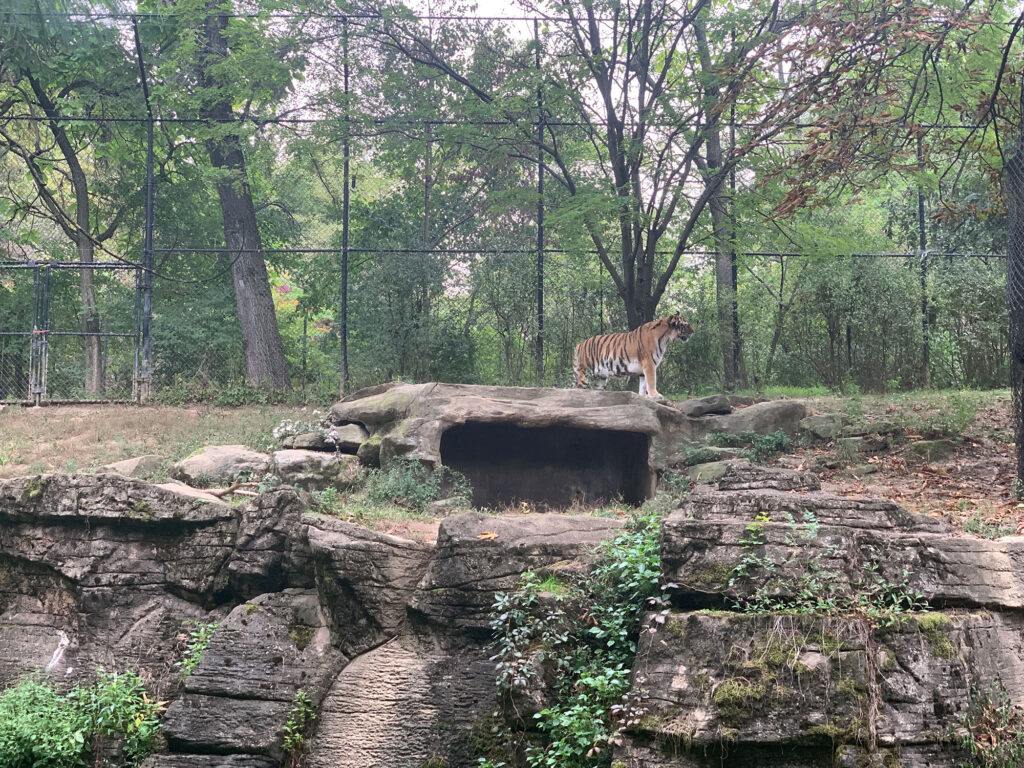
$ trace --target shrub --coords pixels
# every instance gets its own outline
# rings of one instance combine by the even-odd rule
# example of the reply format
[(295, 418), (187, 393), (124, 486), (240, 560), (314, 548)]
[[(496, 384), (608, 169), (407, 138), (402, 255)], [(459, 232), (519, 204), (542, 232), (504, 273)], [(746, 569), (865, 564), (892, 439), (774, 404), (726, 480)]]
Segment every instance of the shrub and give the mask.
[(431, 470), (412, 457), (396, 457), (383, 469), (370, 470), (367, 476), (367, 498), (373, 504), (392, 504), (422, 513), (431, 502), (448, 497), (457, 497), (469, 500), (472, 494), (468, 481), (461, 473), (443, 466), (439, 466)]
[(93, 739), (102, 736), (121, 736), (124, 741), (123, 751), (127, 765), (136, 765), (157, 747), (159, 739), (159, 717), (164, 705), (149, 698), (137, 673), (107, 674), (100, 672), (94, 685), (76, 687), (62, 695), (47, 683), (28, 678), (0, 694), (0, 768), (74, 768), (87, 765)]
[(499, 596), (494, 605), (491, 626), (495, 634), (498, 689), (506, 693), (527, 687), (542, 663), (555, 668), (556, 702), (535, 715), (535, 725), (545, 736), (545, 744), (527, 747), (526, 756), (529, 768), (591, 768), (610, 765), (612, 747), (618, 743), (621, 730), (636, 723), (644, 712), (630, 682), (640, 615), (658, 593), (660, 517), (653, 515), (632, 518), (626, 531), (598, 550), (593, 568), (588, 573), (562, 577), (562, 587), (553, 591), (548, 580), (530, 572), (524, 574), (516, 590)]

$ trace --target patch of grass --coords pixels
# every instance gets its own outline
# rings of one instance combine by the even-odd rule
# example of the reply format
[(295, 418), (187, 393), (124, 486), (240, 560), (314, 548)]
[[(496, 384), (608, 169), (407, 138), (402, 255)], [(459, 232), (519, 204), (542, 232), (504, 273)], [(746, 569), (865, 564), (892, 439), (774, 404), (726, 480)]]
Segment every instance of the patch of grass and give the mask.
[(165, 467), (146, 479), (161, 481), (166, 479), (166, 467), (205, 445), (216, 444), (247, 444), (265, 450), (266, 444), (258, 445), (283, 418), (297, 418), (307, 413), (299, 408), (275, 405), (228, 408), (201, 406), (192, 407), (111, 405), (77, 406), (54, 406), (37, 409), (7, 408), (0, 412), (0, 459), (0, 478), (47, 472), (66, 471), (68, 462), (73, 462), (76, 471), (94, 471), (103, 465), (145, 454), (156, 454), (165, 459)]
[(963, 522), (963, 530), (968, 533), (981, 536), (985, 538), (992, 539), (1013, 535), (1016, 531), (1012, 528), (1004, 526), (997, 523), (985, 520), (979, 512), (974, 512)]
[(301, 689), (296, 693), (291, 710), (289, 711), (283, 731), (284, 736), (282, 746), (287, 756), (287, 768), (296, 768), (304, 763), (309, 744), (309, 736), (312, 725), (317, 715), (308, 689)]
[(397, 457), (390, 462), (386, 468), (370, 470), (367, 474), (366, 497), (373, 504), (398, 506), (423, 514), (430, 503), (445, 498), (457, 497), (468, 501), (473, 493), (464, 475), (443, 465), (430, 470), (416, 459), (409, 457)]

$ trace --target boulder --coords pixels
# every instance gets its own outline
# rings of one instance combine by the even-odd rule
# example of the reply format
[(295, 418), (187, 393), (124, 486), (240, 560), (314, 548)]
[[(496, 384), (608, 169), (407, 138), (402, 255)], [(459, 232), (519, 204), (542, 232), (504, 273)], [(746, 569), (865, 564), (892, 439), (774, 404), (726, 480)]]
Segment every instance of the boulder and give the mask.
[(319, 490), (330, 487), (344, 489), (351, 487), (360, 477), (362, 470), (358, 460), (351, 456), (314, 450), (287, 449), (276, 451), (273, 455), (270, 471), (277, 476), (285, 483), (307, 490)]
[(806, 406), (801, 402), (794, 400), (776, 400), (757, 403), (724, 416), (708, 416), (714, 426), (711, 431), (733, 434), (752, 432), (767, 434), (780, 430), (792, 436), (799, 431), (799, 424), (806, 415)]
[(287, 436), (281, 442), (281, 448), (345, 453), (354, 455), (360, 446), (369, 436), (368, 432), (360, 423), (333, 425), (330, 429)]
[(904, 455), (907, 459), (930, 461), (940, 461), (948, 458), (956, 452), (957, 444), (952, 440), (921, 440), (908, 443), (904, 450)]
[(615, 537), (623, 526), (619, 520), (584, 516), (552, 515), (514, 515), (492, 516), (472, 512), (444, 519), (440, 524), (436, 552), (409, 603), (409, 609), (417, 620), (438, 627), (489, 639), (490, 611), (497, 593), (513, 589), (522, 572), (583, 560), (600, 543)]
[(268, 471), (270, 464), (270, 457), (266, 454), (253, 451), (242, 445), (218, 445), (206, 447), (174, 465), (170, 473), (176, 478), (194, 486), (230, 484), (240, 474), (260, 476)]
[(150, 476), (157, 472), (163, 467), (164, 459), (157, 455), (145, 455), (127, 459), (103, 466), (98, 471), (106, 473), (112, 473), (134, 478), (142, 478)]
[(822, 414), (807, 416), (799, 421), (798, 426), (799, 430), (814, 439), (826, 441), (834, 439), (841, 434), (844, 426), (848, 420), (844, 415), (833, 413)]
[(733, 412), (733, 405), (727, 395), (714, 395), (706, 397), (688, 400), (676, 404), (677, 408), (686, 415), (692, 417), (698, 417), (710, 414), (729, 414)]
[(731, 459), (704, 463), (691, 466), (686, 469), (686, 475), (693, 482), (705, 485), (716, 485), (718, 482), (734, 464), (749, 464), (749, 461), (742, 459)]
[(303, 518), (316, 576), (317, 589), (322, 596), (334, 643), (345, 654), (353, 657), (396, 636), (406, 621), (406, 607), (434, 554), (434, 546), (372, 531), (361, 526), (323, 515), (307, 514)]

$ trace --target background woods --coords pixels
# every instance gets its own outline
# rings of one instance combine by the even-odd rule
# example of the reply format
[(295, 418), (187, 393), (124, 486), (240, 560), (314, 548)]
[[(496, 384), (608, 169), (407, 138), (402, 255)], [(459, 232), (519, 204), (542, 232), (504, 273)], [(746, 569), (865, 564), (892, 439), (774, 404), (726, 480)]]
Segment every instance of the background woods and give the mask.
[[(14, 4), (0, 14), (0, 244), (0, 331), (0, 397), (23, 400), (39, 374), (40, 301), (46, 302), (46, 393), (50, 398), (127, 397), (142, 376), (156, 397), (175, 400), (291, 383), (313, 398), (336, 394), (343, 368), (350, 388), (393, 378), (566, 386), (573, 345), (594, 333), (623, 330), (680, 308), (698, 331), (690, 343), (672, 349), (660, 375), (668, 392), (778, 385), (872, 390), (1004, 386), (1009, 374), (1002, 150), (1019, 123), (1017, 26), (1000, 6), (936, 2), (742, 2), (528, 3), (495, 19), (449, 2), (413, 9), (391, 3), (180, 2), (127, 9), (116, 3)], [(57, 268), (35, 278), (26, 262), (144, 264), (147, 106), (139, 71), (145, 74), (153, 117), (152, 358), (142, 367), (134, 342), (143, 326), (145, 269)]]

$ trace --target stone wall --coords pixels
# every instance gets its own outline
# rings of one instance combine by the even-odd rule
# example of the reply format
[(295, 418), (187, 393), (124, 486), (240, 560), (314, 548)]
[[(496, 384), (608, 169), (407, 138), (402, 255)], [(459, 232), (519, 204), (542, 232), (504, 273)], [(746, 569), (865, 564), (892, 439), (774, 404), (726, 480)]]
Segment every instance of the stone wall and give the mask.
[[(488, 614), (496, 593), (513, 588), (523, 570), (577, 566), (621, 528), (617, 520), (582, 516), (466, 514), (442, 520), (436, 542), (413, 542), (309, 512), (305, 495), (282, 487), (236, 507), (117, 476), (53, 476), (0, 482), (0, 684), (8, 685), (24, 673), (43, 669), (60, 683), (90, 676), (96, 667), (141, 669), (160, 698), (171, 700), (165, 718), (167, 751), (149, 758), (148, 768), (267, 768), (284, 764), (283, 728), (298, 691), (305, 691), (319, 712), (306, 763), (317, 768), (473, 767), (495, 720), (494, 662), (490, 660)], [(891, 502), (826, 495), (806, 473), (733, 467), (714, 489), (698, 489), (663, 524), (662, 565), (673, 607), (658, 632), (643, 634), (634, 672), (636, 688), (646, 690), (647, 714), (614, 755), (627, 768), (872, 765), (955, 766), (957, 757), (947, 742), (974, 688), (1001, 681), (1013, 703), (1024, 705), (1024, 602), (1019, 565), (1024, 559), (1024, 538), (986, 540), (959, 534), (940, 521), (910, 514)], [(853, 594), (863, 586), (865, 564), (872, 564), (880, 579), (922, 595), (928, 610), (891, 623), (863, 616), (750, 615), (734, 609), (750, 587), (728, 582), (751, 548), (748, 528), (757, 515), (765, 516), (756, 553), (779, 564), (773, 597), (790, 598), (808, 570), (828, 570), (836, 594)], [(220, 624), (192, 674), (182, 681), (178, 661), (195, 622)], [(793, 532), (813, 517), (816, 535), (795, 541)]]

